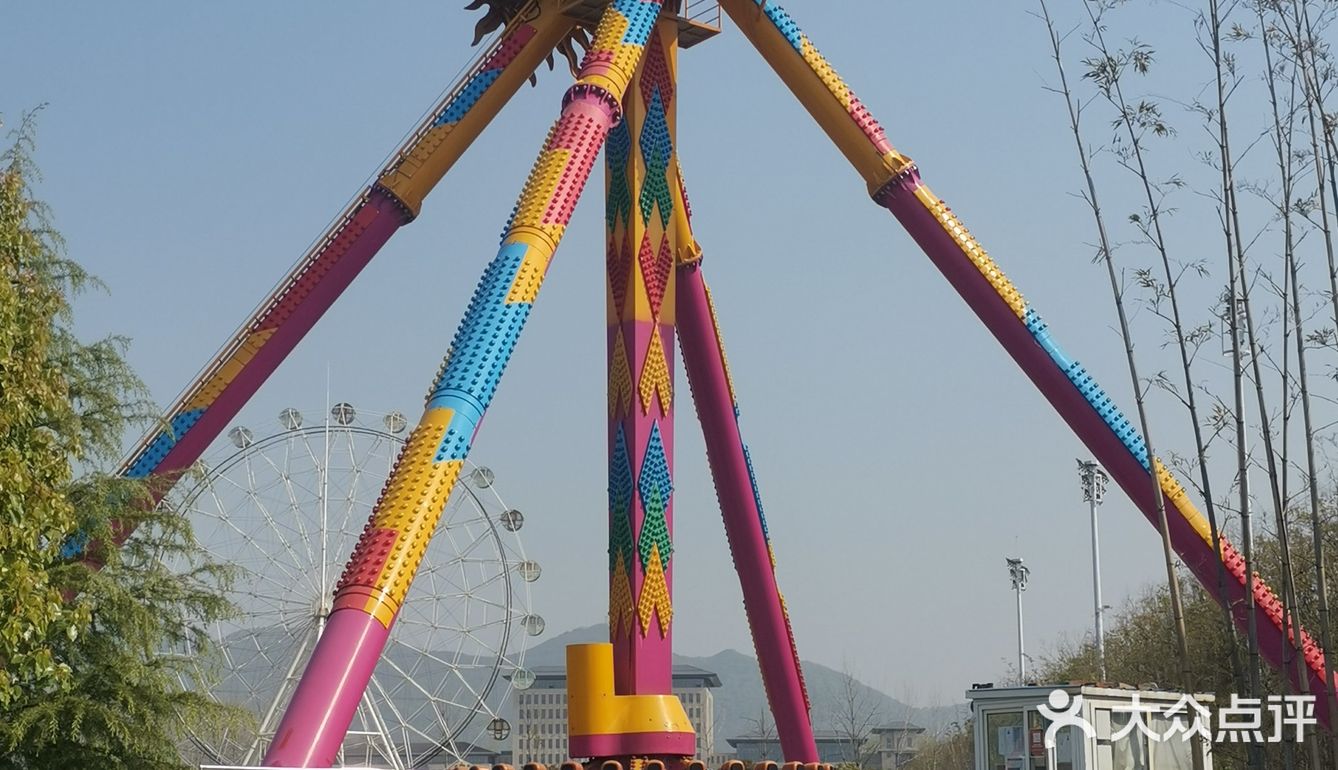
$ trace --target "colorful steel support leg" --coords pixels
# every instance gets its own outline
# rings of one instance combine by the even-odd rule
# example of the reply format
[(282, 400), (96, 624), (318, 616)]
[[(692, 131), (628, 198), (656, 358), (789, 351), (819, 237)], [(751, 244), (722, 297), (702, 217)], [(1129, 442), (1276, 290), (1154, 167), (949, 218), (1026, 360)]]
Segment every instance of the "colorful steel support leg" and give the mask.
[[(1159, 526), (1150, 478), (1154, 473), (1167, 505), (1169, 535), (1176, 552), (1209, 592), (1231, 608), (1238, 624), (1244, 623), (1245, 572), (1242, 558), (1225, 538), (1213, 544), (1207, 523), (1183, 489), (1159, 461), (1148, 457), (1144, 440), (1082, 366), (1059, 349), (1045, 323), (941, 199), (922, 184), (917, 167), (892, 147), (878, 124), (783, 9), (770, 0), (721, 0), (721, 5), (865, 178), (876, 201), (891, 211), (1029, 377), (1154, 526)], [(1307, 633), (1285, 628), (1282, 604), (1262, 580), (1253, 581), (1262, 653), (1299, 687), (1303, 685), (1295, 666), (1287, 665), (1293, 643), (1303, 650), (1309, 692), (1326, 691), (1322, 650)], [(1216, 565), (1219, 553), (1231, 579), (1223, 596), (1218, 592)], [(1332, 724), (1327, 701), (1318, 699), (1315, 716), (1330, 730)]]
[(671, 597), (675, 308), (674, 301), (674, 264), (677, 247), (673, 192), (678, 186), (675, 146), (675, 110), (677, 23), (664, 18), (650, 36), (644, 58), (623, 100), (624, 121), (612, 130), (607, 141), (607, 240), (609, 423), (609, 544), (610, 566), (609, 627), (613, 647), (616, 690), (620, 694), (672, 694)]
[(641, 64), (623, 99), (624, 121), (612, 130), (607, 141), (607, 239), (609, 430), (609, 629), (612, 645), (579, 645), (568, 648), (569, 751), (572, 756), (604, 759), (675, 758), (694, 754), (695, 736), (672, 689), (672, 505), (674, 313), (673, 268), (677, 234), (672, 226), (677, 178), (674, 129), (678, 24), (666, 17), (651, 32)]
[(266, 765), (307, 767), (332, 764), (423, 554), (456, 481), (479, 424), (488, 407), (608, 131), (619, 122), (620, 103), (660, 12), (660, 0), (615, 0), (605, 11), (576, 83), (566, 94), (561, 114), (536, 163), (504, 235), (500, 251), (484, 273), (429, 396), (424, 415), (410, 437), (339, 584), (332, 613), (264, 760)]
[[(374, 184), (351, 205), (252, 315), (195, 382), (186, 389), (163, 419), (169, 428), (144, 437), (124, 465), (121, 472), (130, 477), (164, 476), (165, 482), (154, 486), (156, 494), (165, 494), (173, 480), (170, 475), (191, 465), (392, 235), (416, 216), (423, 199), (573, 26), (573, 21), (559, 12), (560, 0), (535, 0), (465, 78), (414, 133)], [(81, 547), (72, 543), (71, 556)]]
[(788, 612), (775, 575), (775, 560), (750, 455), (742, 439), (736, 396), (725, 353), (723, 338), (708, 288), (702, 275), (700, 252), (691, 236), (685, 194), (677, 216), (683, 240), (692, 245), (680, 252), (686, 256), (678, 262), (676, 292), (679, 336), (686, 373), (705, 438), (707, 454), (733, 560), (741, 582), (746, 612), (764, 684), (785, 761), (811, 763), (819, 761), (813, 734), (808, 697)]

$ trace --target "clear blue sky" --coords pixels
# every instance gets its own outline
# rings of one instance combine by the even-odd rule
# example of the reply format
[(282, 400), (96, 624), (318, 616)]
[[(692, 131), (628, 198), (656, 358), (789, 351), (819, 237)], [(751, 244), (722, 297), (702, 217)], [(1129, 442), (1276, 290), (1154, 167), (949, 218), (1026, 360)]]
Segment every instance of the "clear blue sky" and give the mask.
[[(1034, 571), (1026, 612), (1032, 652), (1090, 628), (1088, 526), (1073, 463), (1085, 450), (886, 212), (869, 203), (863, 184), (734, 29), (681, 56), (679, 143), (788, 600), (803, 656), (853, 671), (892, 694), (923, 705), (958, 700), (970, 682), (999, 678), (1014, 650), (1013, 604), (1003, 557), (1023, 555)], [(468, 60), (474, 18), (453, 2), (184, 4), (160, 0), (127, 4), (10, 2), (3, 12), (0, 109), (9, 122), (43, 101), (38, 161), (70, 254), (106, 280), (111, 292), (78, 303), (80, 329), (132, 337), (131, 359), (160, 402), (168, 402), (363, 183)], [(1047, 40), (1028, 3), (789, 0), (787, 6), (908, 154), (1049, 320), (1059, 339), (1126, 405), (1132, 405), (1103, 272), (1088, 262), (1089, 218), (1071, 192), (1079, 182), (1060, 101), (1042, 88), (1052, 77)], [(267, 422), (284, 406), (320, 409), (329, 368), (336, 399), (414, 414), (556, 110), (567, 77), (559, 72), (526, 89), (259, 394), (240, 421)], [(602, 182), (598, 176), (578, 211), (472, 456), (496, 470), (503, 497), (527, 513), (526, 549), (545, 566), (535, 599), (552, 632), (599, 621), (606, 611)], [(679, 650), (694, 655), (751, 648), (689, 399), (679, 399), (676, 487), (676, 631)], [(1118, 492), (1104, 512), (1105, 589), (1112, 605), (1162, 577), (1158, 535)], [(1186, 12), (1165, 4), (1131, 17), (1152, 33), (1187, 35)]]

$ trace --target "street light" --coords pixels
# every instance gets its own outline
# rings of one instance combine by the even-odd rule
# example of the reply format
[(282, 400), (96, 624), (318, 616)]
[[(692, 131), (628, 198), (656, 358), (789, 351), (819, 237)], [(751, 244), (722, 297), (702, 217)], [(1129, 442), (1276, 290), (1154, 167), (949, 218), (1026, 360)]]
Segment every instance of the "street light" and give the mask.
[(1078, 460), (1081, 486), (1084, 501), (1088, 502), (1091, 525), (1094, 600), (1095, 640), (1099, 677), (1102, 682), (1106, 681), (1106, 666), (1104, 642), (1104, 607), (1101, 588), (1098, 523), (1098, 509), (1103, 500), (1108, 477), (1095, 461)]
[(1024, 685), (1026, 678), (1022, 601), (1022, 592), (1026, 590), (1030, 569), (1023, 564), (1023, 559), (1010, 557), (1006, 560), (1016, 597), (1018, 657), (1019, 678)]

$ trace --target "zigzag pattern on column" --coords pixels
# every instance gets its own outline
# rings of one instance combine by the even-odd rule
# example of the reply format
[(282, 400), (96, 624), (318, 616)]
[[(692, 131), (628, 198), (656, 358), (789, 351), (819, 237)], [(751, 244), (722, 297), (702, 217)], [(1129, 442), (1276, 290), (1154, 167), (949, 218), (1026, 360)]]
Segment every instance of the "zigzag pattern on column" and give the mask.
[[(667, 26), (650, 35), (636, 81), (624, 96), (624, 123), (611, 134), (606, 157), (609, 173), (606, 213), (609, 316), (609, 416), (617, 425), (611, 441), (625, 440), (636, 448), (633, 481), (637, 494), (630, 520), (638, 558), (623, 566), (632, 587), (632, 601), (643, 638), (657, 617), (662, 637), (667, 637), (672, 619), (669, 577), (673, 548), (670, 527), (672, 503), (671, 420), (673, 412), (672, 337), (666, 339), (664, 329), (672, 328), (675, 235), (669, 226), (673, 218), (677, 180), (673, 136), (674, 71), (670, 54), (673, 43)], [(622, 618), (619, 563), (611, 563), (611, 617)], [(630, 409), (631, 400), (640, 404), (640, 410)], [(610, 525), (621, 527), (621, 521), (615, 518)]]
[(632, 525), (634, 489), (632, 463), (623, 429), (619, 424), (609, 467), (609, 540), (610, 574), (609, 625), (612, 636), (632, 632), (635, 609), (632, 590), (633, 562), (636, 546)]
[(672, 609), (665, 570), (672, 559), (673, 547), (668, 527), (667, 513), (673, 487), (668, 461), (658, 425), (653, 423), (638, 480), (638, 493), (644, 514), (637, 546), (644, 578), (637, 604), (643, 637), (647, 632), (652, 612), (658, 613), (661, 635), (667, 634), (672, 617)]

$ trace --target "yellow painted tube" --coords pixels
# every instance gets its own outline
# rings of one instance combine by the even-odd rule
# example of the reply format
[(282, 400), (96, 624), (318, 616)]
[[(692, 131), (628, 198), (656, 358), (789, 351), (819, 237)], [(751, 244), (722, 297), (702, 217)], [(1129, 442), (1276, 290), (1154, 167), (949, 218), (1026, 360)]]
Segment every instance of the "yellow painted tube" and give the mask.
[(766, 15), (768, 11), (756, 0), (721, 0), (720, 5), (828, 135), (868, 184), (871, 194), (875, 193), (909, 165), (910, 160), (895, 150), (882, 134), (882, 130), (844, 82), (806, 37), (796, 30), (794, 39), (788, 39)]
[(423, 200), (575, 25), (573, 19), (561, 13), (561, 0), (535, 0), (517, 16), (492, 54), (479, 67), (456, 98), (443, 110), (436, 123), (425, 131), (378, 179), (378, 185), (393, 194), (415, 218), (420, 211)]

